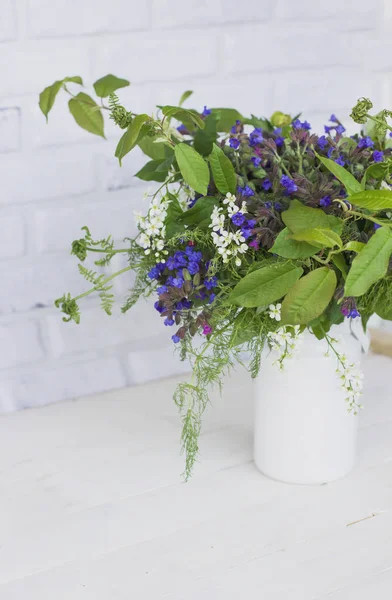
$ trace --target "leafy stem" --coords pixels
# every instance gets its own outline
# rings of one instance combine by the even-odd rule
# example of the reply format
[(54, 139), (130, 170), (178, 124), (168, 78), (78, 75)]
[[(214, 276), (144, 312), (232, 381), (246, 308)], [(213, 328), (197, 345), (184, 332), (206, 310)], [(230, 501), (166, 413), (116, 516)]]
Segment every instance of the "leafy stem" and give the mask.
[(131, 270), (135, 268), (134, 265), (130, 265), (116, 272), (115, 273), (99, 282), (100, 283), (96, 285), (85, 292), (77, 296), (72, 300), (77, 301), (87, 296), (96, 291), (97, 291), (103, 286), (123, 273)]

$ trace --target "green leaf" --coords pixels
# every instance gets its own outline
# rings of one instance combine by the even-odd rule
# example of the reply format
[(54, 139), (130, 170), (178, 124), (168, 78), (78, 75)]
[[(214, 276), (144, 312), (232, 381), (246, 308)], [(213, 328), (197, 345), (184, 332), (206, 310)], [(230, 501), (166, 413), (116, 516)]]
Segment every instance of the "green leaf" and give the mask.
[(363, 188), (365, 187), (366, 183), (369, 179), (383, 180), (386, 179), (389, 174), (389, 169), (390, 167), (388, 163), (379, 163), (371, 165), (367, 168), (361, 181)]
[(356, 297), (361, 296), (370, 288), (370, 286), (386, 275), (392, 250), (392, 232), (386, 227), (380, 227), (372, 236), (366, 245), (356, 257), (353, 261), (346, 281), (345, 290), (345, 296), (352, 296)]
[(354, 176), (343, 167), (339, 165), (334, 161), (330, 159), (323, 157), (316, 153), (316, 155), (322, 163), (344, 186), (349, 196), (363, 190), (361, 183), (356, 180)]
[(195, 150), (203, 156), (208, 156), (212, 151), (213, 146), (214, 142), (216, 142), (218, 134), (217, 133), (217, 119), (216, 115), (211, 114), (206, 117), (204, 121), (205, 125), (204, 129), (197, 129), (194, 135), (194, 139), (193, 146)]
[(203, 195), (207, 194), (207, 190), (210, 179), (209, 169), (207, 164), (203, 158), (191, 147), (185, 143), (181, 143), (175, 146), (175, 156), (182, 175), (186, 183), (197, 192)]
[(198, 199), (194, 206), (184, 212), (178, 217), (179, 221), (189, 226), (195, 225), (206, 230), (211, 222), (211, 214), (215, 206), (219, 206), (219, 200), (213, 197), (206, 196)]
[(41, 93), (39, 97), (39, 106), (41, 110), (45, 116), (48, 122), (48, 114), (52, 108), (54, 104), (57, 95), (63, 84), (67, 82), (71, 82), (83, 85), (82, 79), (78, 75), (73, 77), (67, 77), (62, 80), (55, 81), (52, 85), (45, 88)]
[(203, 129), (205, 125), (204, 121), (196, 111), (192, 109), (186, 109), (179, 107), (168, 105), (158, 107), (161, 109), (163, 115), (169, 119), (174, 118), (186, 125), (188, 129), (193, 129), (193, 124), (200, 128)]
[(242, 122), (244, 121), (244, 118), (237, 110), (229, 108), (213, 108), (211, 114), (216, 115), (218, 120), (217, 125), (217, 132), (230, 132), (231, 128), (235, 123), (238, 120)]
[[(148, 162), (143, 166), (141, 170), (136, 173), (135, 176), (145, 181), (153, 181), (164, 182), (168, 175), (168, 169), (171, 163), (167, 163), (167, 159), (153, 160)], [(168, 165), (167, 169), (159, 170), (159, 166), (160, 167), (167, 164)]]
[(348, 272), (348, 268), (344, 257), (343, 254), (335, 254), (336, 255), (333, 255), (331, 261), (332, 259), (333, 264), (340, 270), (343, 276), (343, 279), (346, 280)]
[(99, 136), (104, 137), (104, 120), (100, 109), (93, 99), (88, 95), (82, 92), (79, 92), (76, 97), (69, 100), (69, 109), (77, 124), (84, 129), (89, 132)]
[(169, 193), (170, 202), (167, 209), (167, 215), (165, 221), (166, 239), (170, 239), (175, 235), (184, 231), (184, 225), (180, 218), (184, 213), (179, 203), (177, 198), (173, 195)]
[(377, 315), (383, 319), (388, 320), (392, 320), (392, 305), (390, 301), (389, 303), (388, 298), (381, 297), (383, 298), (379, 298), (375, 307), (375, 311)]
[(355, 194), (349, 197), (349, 202), (354, 205), (358, 207), (364, 208), (371, 211), (379, 211), (392, 208), (392, 191), (386, 190), (367, 190)]
[(109, 74), (97, 80), (93, 85), (93, 86), (98, 97), (104, 98), (115, 92), (117, 90), (121, 88), (128, 87), (131, 83), (127, 80), (119, 78), (111, 74)]
[(284, 299), (282, 305), (282, 325), (306, 325), (321, 315), (328, 305), (331, 300), (336, 287), (337, 281), (335, 272), (327, 267), (322, 267), (312, 271), (300, 279), (288, 293)]
[(173, 149), (166, 144), (161, 142), (154, 143), (155, 137), (145, 136), (139, 139), (137, 143), (143, 152), (145, 154), (151, 158), (157, 160), (167, 158), (174, 155)]
[(115, 152), (115, 156), (119, 159), (120, 166), (122, 162), (122, 158), (126, 155), (135, 147), (139, 140), (139, 136), (143, 125), (150, 117), (146, 114), (140, 114), (135, 116), (128, 128), (119, 141)]
[(309, 207), (304, 205), (299, 200), (295, 200), (290, 203), (290, 208), (282, 213), (282, 219), (286, 226), (295, 234), (299, 233), (307, 229), (319, 228), (324, 229), (330, 229), (340, 235), (343, 227), (343, 221), (337, 217), (331, 215), (327, 215), (323, 210)]
[(328, 229), (320, 228), (315, 228), (311, 229), (305, 229), (295, 234), (291, 234), (291, 238), (298, 241), (304, 241), (309, 243), (320, 248), (332, 248), (337, 245), (337, 246), (342, 247), (342, 241), (339, 235), (332, 230)]
[(234, 194), (236, 190), (236, 176), (234, 168), (229, 158), (224, 154), (223, 150), (214, 144), (212, 152), (208, 158), (211, 167), (213, 179), (218, 190), (223, 194), (230, 193)]
[(269, 251), (270, 253), (279, 255), (285, 258), (298, 259), (305, 259), (319, 252), (319, 248), (305, 242), (297, 241), (291, 238), (292, 233), (287, 227), (281, 231), (275, 240), (274, 244)]
[(282, 298), (295, 283), (303, 273), (303, 269), (289, 262), (283, 263), (275, 263), (259, 269), (245, 276), (235, 287), (229, 296), (228, 301), (239, 306), (252, 307), (265, 306)]
[(343, 250), (348, 251), (352, 251), (358, 253), (362, 251), (366, 244), (362, 242), (354, 241), (350, 241), (344, 246)]
[(264, 118), (259, 118), (251, 114), (251, 118), (243, 118), (242, 121), (245, 124), (251, 125), (255, 128), (260, 128), (264, 130), (265, 131), (272, 132), (274, 128), (271, 122), (268, 120)]
[(179, 102), (179, 106), (181, 107), (186, 100), (193, 94), (193, 91), (189, 90), (186, 90), (182, 95)]

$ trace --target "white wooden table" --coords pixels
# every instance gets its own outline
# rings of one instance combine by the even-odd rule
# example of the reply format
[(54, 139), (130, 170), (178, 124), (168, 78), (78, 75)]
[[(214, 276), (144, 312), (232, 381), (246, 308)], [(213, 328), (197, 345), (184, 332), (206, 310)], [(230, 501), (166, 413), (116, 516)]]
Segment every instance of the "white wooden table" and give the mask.
[(308, 487), (286, 485), (263, 478), (252, 463), (252, 384), (245, 373), (239, 373), (226, 384), (224, 402), (216, 397), (206, 418), (201, 444), (202, 458), (190, 483), (181, 483), (183, 460), (178, 451), (179, 420), (171, 399), (175, 379), (20, 413), (0, 418), (0, 600), (236, 600), (240, 599), (287, 600), (388, 600), (392, 597), (392, 359), (370, 356), (365, 360), (366, 383), (365, 410), (361, 417), (360, 451), (357, 469), (346, 479), (328, 485)]

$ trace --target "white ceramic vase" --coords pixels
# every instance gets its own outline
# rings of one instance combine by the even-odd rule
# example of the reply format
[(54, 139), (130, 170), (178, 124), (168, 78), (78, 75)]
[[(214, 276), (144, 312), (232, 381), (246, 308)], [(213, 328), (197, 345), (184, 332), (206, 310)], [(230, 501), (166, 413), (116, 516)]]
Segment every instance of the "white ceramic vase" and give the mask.
[[(310, 332), (305, 332), (298, 353), (292, 358), (286, 359), (284, 370), (280, 372), (274, 363), (276, 355), (266, 350), (255, 386), (254, 460), (259, 470), (268, 477), (288, 483), (307, 484), (320, 484), (344, 477), (353, 467), (355, 462), (358, 424), (358, 416), (348, 412), (348, 406), (336, 372), (336, 357), (332, 355), (326, 357), (327, 344), (325, 340), (318, 341)], [(359, 363), (367, 340), (361, 331), (360, 323), (354, 325), (353, 334), (347, 321), (331, 331), (333, 336), (339, 337), (341, 350), (345, 352), (352, 362)]]

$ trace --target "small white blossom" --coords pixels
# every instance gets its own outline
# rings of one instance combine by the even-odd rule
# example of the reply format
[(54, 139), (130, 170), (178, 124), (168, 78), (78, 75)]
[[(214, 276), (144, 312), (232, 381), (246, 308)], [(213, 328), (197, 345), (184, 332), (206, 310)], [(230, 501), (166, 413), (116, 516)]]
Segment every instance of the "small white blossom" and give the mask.
[(271, 319), (275, 319), (276, 321), (280, 321), (281, 319), (281, 306), (283, 306), (279, 303), (275, 305), (274, 304), (270, 304), (269, 307), (269, 315)]

